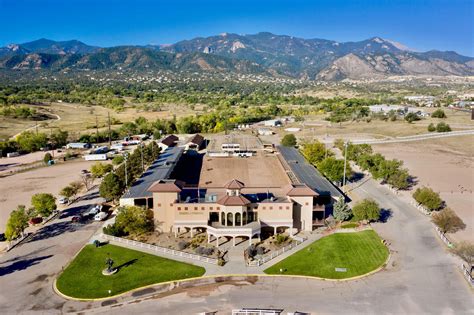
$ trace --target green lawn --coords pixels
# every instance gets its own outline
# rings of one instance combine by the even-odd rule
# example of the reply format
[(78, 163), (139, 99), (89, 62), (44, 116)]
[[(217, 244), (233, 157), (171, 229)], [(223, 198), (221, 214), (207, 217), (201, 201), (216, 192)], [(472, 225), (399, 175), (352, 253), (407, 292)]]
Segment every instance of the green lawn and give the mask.
[[(64, 294), (72, 297), (81, 298), (99, 298), (117, 294), (136, 288), (151, 284), (174, 280), (190, 278), (202, 276), (205, 272), (204, 268), (124, 248), (112, 245), (107, 245), (97, 248), (92, 245), (87, 245), (78, 255), (74, 260), (57, 279), (57, 288)], [(115, 274), (110, 276), (102, 276), (102, 270), (106, 267), (105, 263), (109, 253), (114, 262), (114, 267), (118, 267), (119, 271)]]
[[(388, 256), (388, 249), (382, 244), (381, 240), (375, 232), (370, 230), (354, 233), (338, 233), (327, 236), (315, 242), (278, 263), (268, 268), (263, 272), (271, 274), (302, 275), (333, 279), (340, 279), (352, 277), (365, 274), (381, 266), (386, 260)], [(336, 272), (334, 268), (347, 268), (347, 272)], [(280, 269), (284, 270), (280, 274)]]

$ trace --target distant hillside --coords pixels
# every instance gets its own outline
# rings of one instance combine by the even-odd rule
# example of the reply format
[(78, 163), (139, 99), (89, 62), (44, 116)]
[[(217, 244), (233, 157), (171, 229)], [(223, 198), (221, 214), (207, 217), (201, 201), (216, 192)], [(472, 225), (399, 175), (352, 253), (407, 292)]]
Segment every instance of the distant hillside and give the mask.
[(0, 57), (6, 55), (21, 54), (36, 53), (59, 54), (84, 54), (91, 53), (98, 50), (99, 47), (90, 46), (76, 40), (64, 41), (56, 41), (45, 39), (45, 38), (21, 44), (12, 44), (5, 47), (0, 48)]
[(183, 71), (183, 70), (194, 71), (206, 71), (211, 72), (228, 71), (242, 73), (267, 73), (266, 69), (256, 64), (249, 61), (233, 59), (215, 55), (209, 55), (202, 53), (173, 53), (158, 51), (152, 49), (130, 46), (121, 46), (123, 47), (103, 48), (88, 54), (69, 54), (65, 55), (41, 53), (21, 54), (10, 55), (0, 58), (0, 68), (16, 70), (27, 69), (74, 70), (85, 69), (95, 70), (132, 69), (136, 70), (155, 69)]
[(75, 40), (59, 42), (44, 39), (22, 44), (15, 44), (0, 48), (0, 69), (40, 69), (61, 70), (88, 69), (92, 70), (123, 69), (164, 69), (172, 71), (188, 70), (192, 71), (223, 72), (262, 74), (312, 80), (372, 79), (383, 78), (393, 75), (470, 76), (474, 75), (474, 58), (460, 55), (452, 51), (441, 51), (415, 52), (396, 42), (375, 37), (363, 41), (342, 43), (323, 39), (305, 39), (265, 32), (251, 35), (223, 34), (204, 38), (200, 37), (168, 45), (156, 46), (150, 45), (142, 47), (128, 46), (101, 48), (90, 46)]

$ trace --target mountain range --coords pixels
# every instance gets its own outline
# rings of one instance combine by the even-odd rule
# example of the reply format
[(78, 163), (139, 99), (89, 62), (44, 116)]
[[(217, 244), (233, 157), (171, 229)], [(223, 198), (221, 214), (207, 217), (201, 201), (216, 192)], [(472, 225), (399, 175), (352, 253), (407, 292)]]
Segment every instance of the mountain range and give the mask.
[(0, 48), (0, 68), (12, 70), (37, 69), (47, 69), (53, 71), (90, 69), (88, 70), (104, 70), (129, 69), (138, 70), (147, 69), (177, 71), (231, 72), (242, 74), (261, 74), (311, 80), (374, 79), (383, 78), (394, 75), (467, 76), (474, 76), (474, 58), (460, 55), (453, 51), (437, 51), (419, 52), (413, 51), (398, 43), (378, 37), (356, 42), (339, 42), (322, 39), (305, 39), (289, 36), (262, 32), (257, 34), (243, 35), (224, 33), (219, 35), (182, 41), (169, 45), (125, 46), (102, 48), (88, 45), (76, 40), (66, 41), (56, 41), (42, 39), (22, 44), (13, 44)]

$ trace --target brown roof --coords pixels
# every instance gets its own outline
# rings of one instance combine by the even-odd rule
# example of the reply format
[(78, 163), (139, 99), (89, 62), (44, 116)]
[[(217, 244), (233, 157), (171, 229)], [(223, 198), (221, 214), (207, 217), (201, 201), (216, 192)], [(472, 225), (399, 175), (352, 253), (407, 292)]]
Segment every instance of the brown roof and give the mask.
[(201, 146), (204, 140), (204, 138), (203, 136), (199, 134), (195, 134), (195, 135), (188, 139), (187, 143), (192, 143), (198, 145), (196, 146)]
[(232, 180), (225, 184), (224, 187), (224, 188), (231, 189), (241, 189), (246, 186), (245, 185), (245, 184), (240, 181), (236, 180), (237, 179), (232, 179)]
[(290, 184), (283, 189), (286, 195), (289, 196), (318, 196), (318, 194), (313, 190), (307, 186), (308, 185), (302, 184), (294, 185)]
[(243, 206), (251, 203), (247, 198), (241, 195), (237, 196), (231, 196), (225, 195), (217, 201), (217, 203), (222, 205), (229, 206)]
[(181, 192), (184, 182), (182, 182), (178, 180), (159, 180), (152, 184), (148, 189), (148, 191), (155, 192)]
[(177, 136), (173, 135), (169, 135), (160, 142), (168, 146), (174, 146), (176, 141), (180, 140), (179, 139)]

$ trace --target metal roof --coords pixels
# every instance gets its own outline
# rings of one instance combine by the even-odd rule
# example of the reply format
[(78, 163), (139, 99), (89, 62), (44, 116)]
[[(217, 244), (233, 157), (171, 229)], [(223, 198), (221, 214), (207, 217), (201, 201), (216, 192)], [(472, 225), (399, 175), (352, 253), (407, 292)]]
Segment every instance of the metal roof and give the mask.
[(142, 176), (135, 181), (129, 189), (121, 198), (137, 198), (152, 197), (152, 192), (148, 191), (148, 188), (155, 182), (159, 180), (168, 179), (172, 172), (175, 166), (179, 160), (183, 152), (184, 148), (182, 147), (169, 147), (159, 155), (159, 156), (146, 171)]
[(277, 147), (279, 151), (288, 164), (292, 171), (300, 182), (305, 184), (322, 196), (330, 194), (332, 197), (339, 198), (344, 196), (342, 192), (320, 173), (317, 169), (307, 162), (298, 150), (292, 147), (278, 146)]

